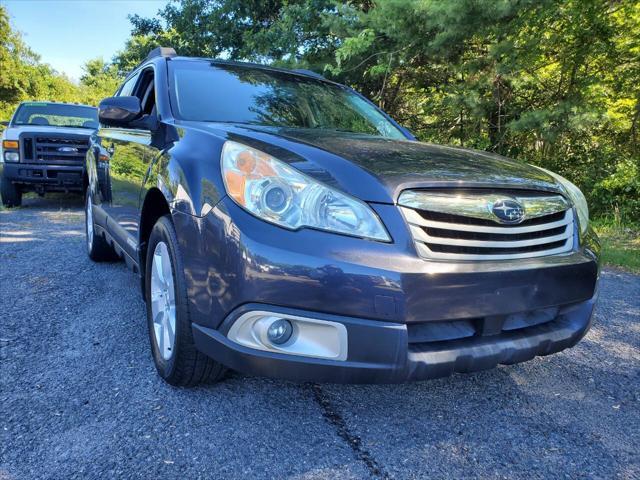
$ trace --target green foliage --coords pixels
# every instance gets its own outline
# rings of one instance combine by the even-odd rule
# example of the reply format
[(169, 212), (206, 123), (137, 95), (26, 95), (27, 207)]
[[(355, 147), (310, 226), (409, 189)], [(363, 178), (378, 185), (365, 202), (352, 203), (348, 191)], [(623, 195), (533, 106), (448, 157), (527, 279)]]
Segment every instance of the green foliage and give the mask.
[(598, 219), (593, 222), (593, 227), (597, 233), (602, 244), (602, 258), (605, 264), (618, 266), (636, 273), (640, 273), (640, 224), (628, 223), (624, 225), (615, 219)]
[[(272, 0), (184, 0), (179, 2), (170, 2), (160, 13), (160, 19), (145, 19), (135, 15), (130, 18), (134, 26), (133, 37), (147, 37), (153, 44), (167, 40), (183, 55), (212, 57), (225, 56), (260, 62), (280, 61), (296, 63), (314, 58), (316, 52), (323, 52), (333, 41), (327, 24), (322, 20), (325, 13), (338, 11), (332, 0), (292, 0), (288, 1)], [(122, 54), (128, 56), (127, 48)]]
[(446, 2), (435, 0), (393, 0), (336, 2), (329, 0), (252, 1), (228, 0), (183, 0), (172, 2), (154, 19), (132, 18), (135, 36), (130, 41), (136, 48), (127, 48), (116, 60), (126, 57), (128, 66), (142, 59), (149, 45), (171, 39), (179, 52), (186, 55), (217, 56), (314, 69), (360, 90), (412, 130), (422, 140), (466, 146), (493, 151), (555, 170), (578, 184), (586, 194), (596, 215), (608, 214), (613, 210), (628, 220), (640, 218), (638, 207), (638, 172), (640, 168), (640, 4), (632, 0), (465, 0)]
[(74, 102), (95, 105), (103, 98), (112, 94), (120, 81), (116, 68), (99, 59), (90, 60), (84, 67), (85, 73), (77, 84), (54, 70), (48, 65), (41, 62), (41, 58), (26, 46), (19, 32), (14, 31), (11, 27), (6, 9), (0, 3), (0, 120), (8, 120), (19, 102), (27, 100)]
[(125, 48), (117, 54), (113, 60), (114, 69), (121, 77), (125, 76), (141, 62), (148, 54), (153, 49), (160, 46), (174, 46), (174, 48), (179, 48), (180, 40), (173, 30), (167, 30), (156, 34), (152, 33), (145, 35), (133, 35), (126, 41)]
[(423, 140), (489, 150), (554, 170), (570, 179), (584, 190), (595, 216), (616, 212), (624, 221), (639, 221), (640, 121), (640, 3), (634, 0), (348, 0), (173, 0), (154, 18), (131, 17), (133, 34), (111, 64), (89, 62), (80, 87), (51, 72), (9, 28), (4, 10), (0, 6), (0, 70), (20, 72), (0, 80), (0, 108), (21, 98), (37, 98), (41, 91), (57, 99), (76, 96), (78, 90), (107, 91), (111, 81), (137, 65), (155, 46), (174, 46), (179, 54), (236, 59), (316, 70), (335, 80), (349, 84), (369, 97)]
[(114, 94), (121, 82), (122, 78), (118, 74), (117, 66), (105, 62), (101, 57), (87, 61), (84, 67), (85, 72), (80, 80), (82, 86), (86, 87), (84, 90), (86, 100), (82, 103), (88, 103), (93, 105), (97, 105), (101, 99)]
[(613, 212), (615, 219), (636, 219), (640, 218), (640, 169), (638, 165), (630, 160), (624, 160), (617, 163), (615, 172), (597, 183), (592, 192), (592, 204), (598, 211), (608, 211)]

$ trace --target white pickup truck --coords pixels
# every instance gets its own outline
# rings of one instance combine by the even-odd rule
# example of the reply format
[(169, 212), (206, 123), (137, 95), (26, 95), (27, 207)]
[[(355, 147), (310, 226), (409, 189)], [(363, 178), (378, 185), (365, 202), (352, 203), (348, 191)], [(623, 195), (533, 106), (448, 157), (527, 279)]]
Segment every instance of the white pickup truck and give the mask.
[(4, 207), (20, 206), (23, 192), (34, 191), (41, 195), (48, 191), (83, 192), (85, 181), (84, 162), (91, 134), (98, 128), (97, 108), (85, 105), (51, 102), (23, 102), (17, 108), (3, 133), (0, 154), (0, 193)]

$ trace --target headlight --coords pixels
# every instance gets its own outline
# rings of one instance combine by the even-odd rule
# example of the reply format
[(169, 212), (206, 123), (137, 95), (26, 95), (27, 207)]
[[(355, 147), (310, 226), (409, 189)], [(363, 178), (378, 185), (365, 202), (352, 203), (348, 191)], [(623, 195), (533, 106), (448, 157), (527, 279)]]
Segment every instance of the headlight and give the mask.
[(228, 141), (224, 144), (221, 161), (223, 177), (227, 193), (240, 206), (254, 215), (268, 222), (293, 230), (308, 227), (337, 233), (383, 241), (391, 240), (380, 220), (370, 207), (363, 202), (319, 182), (265, 153), (234, 141)]
[(20, 153), (16, 152), (5, 151), (4, 153), (4, 157), (6, 162), (18, 162), (19, 160), (19, 154)]
[(551, 171), (538, 167), (539, 168), (555, 178), (560, 183), (571, 200), (576, 210), (578, 217), (581, 234), (586, 233), (589, 222), (589, 214), (587, 202), (585, 197), (578, 187), (565, 178)]

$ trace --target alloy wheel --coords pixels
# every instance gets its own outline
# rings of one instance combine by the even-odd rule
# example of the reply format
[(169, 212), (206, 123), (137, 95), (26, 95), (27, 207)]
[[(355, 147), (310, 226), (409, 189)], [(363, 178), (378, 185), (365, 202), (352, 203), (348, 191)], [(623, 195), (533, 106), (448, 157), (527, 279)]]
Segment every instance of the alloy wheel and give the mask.
[(151, 274), (151, 310), (155, 340), (163, 360), (170, 360), (174, 348), (176, 324), (176, 308), (173, 270), (169, 253), (166, 242), (157, 242), (152, 259)]

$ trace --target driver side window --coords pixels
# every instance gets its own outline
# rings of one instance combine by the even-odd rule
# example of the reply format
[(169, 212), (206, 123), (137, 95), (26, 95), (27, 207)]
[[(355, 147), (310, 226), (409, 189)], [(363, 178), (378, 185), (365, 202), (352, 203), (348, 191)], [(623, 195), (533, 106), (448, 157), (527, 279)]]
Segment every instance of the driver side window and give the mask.
[(147, 68), (136, 75), (124, 83), (118, 95), (119, 96), (132, 96), (137, 97), (140, 101), (140, 116), (136, 119), (131, 121), (128, 128), (147, 130), (154, 130), (156, 125), (157, 118), (155, 101), (154, 72), (153, 68)]
[(134, 90), (130, 94), (138, 97), (140, 101), (141, 111), (142, 115), (141, 120), (146, 122), (154, 120), (156, 116), (154, 78), (154, 70), (151, 68), (145, 70), (140, 74), (140, 78)]
[(139, 74), (137, 74), (130, 79), (125, 82), (119, 92), (117, 96), (128, 96), (132, 95), (132, 93), (137, 82), (139, 78)]

